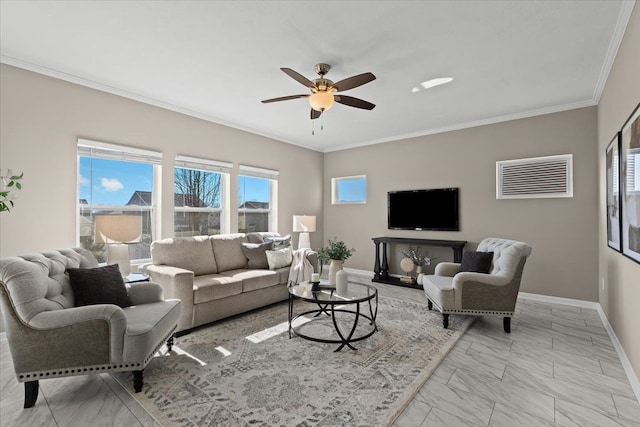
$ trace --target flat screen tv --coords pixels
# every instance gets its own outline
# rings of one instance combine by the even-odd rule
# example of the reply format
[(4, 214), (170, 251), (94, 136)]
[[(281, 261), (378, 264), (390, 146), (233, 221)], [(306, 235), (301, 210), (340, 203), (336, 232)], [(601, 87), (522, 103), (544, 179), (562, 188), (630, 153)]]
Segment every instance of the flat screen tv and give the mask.
[(394, 191), (388, 192), (388, 229), (414, 230), (459, 231), (459, 205), (458, 201), (459, 193), (459, 188), (444, 188), (442, 189), (431, 189), (400, 191)]

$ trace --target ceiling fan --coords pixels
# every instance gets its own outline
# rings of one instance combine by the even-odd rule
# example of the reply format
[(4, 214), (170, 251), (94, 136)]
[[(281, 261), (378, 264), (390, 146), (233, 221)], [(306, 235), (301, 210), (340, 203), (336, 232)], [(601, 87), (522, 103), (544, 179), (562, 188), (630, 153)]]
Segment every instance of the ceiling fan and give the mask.
[(311, 108), (310, 117), (313, 120), (319, 118), (323, 112), (331, 108), (335, 101), (344, 105), (362, 109), (371, 110), (376, 107), (374, 104), (355, 97), (348, 96), (336, 93), (355, 88), (370, 82), (376, 79), (375, 75), (369, 72), (350, 77), (342, 80), (335, 83), (331, 80), (324, 78), (331, 68), (329, 64), (320, 63), (315, 65), (314, 70), (320, 77), (312, 81), (293, 70), (289, 68), (281, 68), (282, 71), (298, 82), (310, 89), (311, 94), (294, 95), (264, 100), (261, 103), (268, 103), (308, 97)]

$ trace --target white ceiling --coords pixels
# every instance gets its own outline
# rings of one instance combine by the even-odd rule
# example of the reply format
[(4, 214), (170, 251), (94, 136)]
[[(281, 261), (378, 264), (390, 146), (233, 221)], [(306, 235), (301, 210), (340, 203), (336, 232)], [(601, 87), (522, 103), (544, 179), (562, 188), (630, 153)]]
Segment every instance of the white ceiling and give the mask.
[[(635, 1), (334, 1), (237, 1), (217, 2), (15, 1), (0, 2), (0, 61), (323, 152), (597, 104)], [(327, 77), (334, 81), (369, 71), (378, 76), (375, 81), (345, 93), (377, 104), (371, 112), (337, 104), (323, 115), (324, 131), (316, 120), (314, 136), (306, 98), (263, 105), (262, 99), (307, 93), (305, 88), (278, 69), (287, 66), (313, 80), (313, 66), (320, 61), (333, 65)], [(426, 79), (449, 76), (455, 79), (452, 83), (415, 93), (410, 90)]]

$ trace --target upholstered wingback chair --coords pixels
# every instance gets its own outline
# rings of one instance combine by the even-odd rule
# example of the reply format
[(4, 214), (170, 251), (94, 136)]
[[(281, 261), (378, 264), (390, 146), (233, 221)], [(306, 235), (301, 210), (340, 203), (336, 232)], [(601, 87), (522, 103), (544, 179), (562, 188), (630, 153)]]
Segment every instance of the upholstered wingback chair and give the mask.
[(497, 238), (487, 238), (481, 241), (477, 249), (478, 252), (493, 252), (493, 256), (488, 274), (475, 272), (460, 272), (461, 263), (440, 262), (436, 267), (434, 275), (423, 276), (423, 286), (428, 302), (428, 308), (432, 309), (434, 305), (443, 315), (443, 322), (444, 328), (448, 327), (448, 314), (483, 315), (496, 315), (503, 316), (503, 325), (505, 332), (510, 333), (510, 321), (514, 313), (525, 261), (532, 251), (531, 246), (522, 242)]
[(74, 308), (74, 295), (66, 268), (92, 268), (98, 265), (94, 255), (81, 248), (70, 248), (0, 259), (0, 301), (9, 347), (18, 381), (25, 383), (25, 409), (36, 404), (40, 379), (116, 371), (134, 371), (134, 391), (140, 392), (143, 380), (142, 372), (156, 351), (166, 342), (170, 347), (179, 316), (180, 300), (163, 300), (161, 286), (149, 282), (132, 284), (128, 291), (133, 306), (123, 308), (110, 304), (88, 305)]

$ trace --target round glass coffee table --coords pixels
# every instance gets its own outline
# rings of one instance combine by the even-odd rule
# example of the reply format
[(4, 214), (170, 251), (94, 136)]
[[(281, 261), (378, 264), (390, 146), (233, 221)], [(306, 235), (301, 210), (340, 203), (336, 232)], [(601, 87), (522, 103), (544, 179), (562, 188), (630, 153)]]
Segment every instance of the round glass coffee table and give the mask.
[[(321, 284), (318, 291), (312, 291), (312, 284), (308, 282), (303, 282), (289, 288), (289, 312), (288, 316), (289, 326), (289, 338), (294, 334), (302, 338), (316, 342), (341, 344), (335, 351), (339, 351), (346, 346), (353, 350), (357, 350), (351, 343), (368, 338), (377, 331), (376, 320), (378, 305), (378, 289), (371, 285), (349, 282), (347, 292), (343, 294), (338, 294), (335, 287), (327, 284)], [(310, 336), (300, 331), (298, 326), (293, 328), (292, 323), (300, 317), (313, 314), (315, 318), (322, 315), (331, 316), (335, 330), (340, 339), (332, 339)], [(341, 331), (336, 318), (336, 313), (353, 313), (353, 324), (347, 334)], [(317, 304), (318, 309), (308, 310), (293, 317), (293, 303), (297, 299)], [(365, 319), (371, 327), (365, 334), (354, 336), (360, 319)], [(368, 314), (361, 311), (361, 303), (368, 303)], [(371, 302), (375, 300), (375, 309)]]

